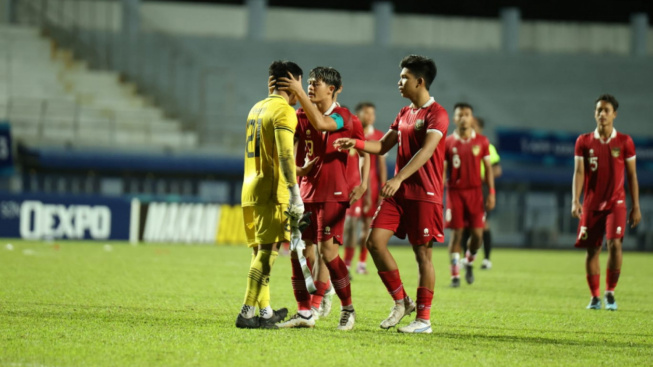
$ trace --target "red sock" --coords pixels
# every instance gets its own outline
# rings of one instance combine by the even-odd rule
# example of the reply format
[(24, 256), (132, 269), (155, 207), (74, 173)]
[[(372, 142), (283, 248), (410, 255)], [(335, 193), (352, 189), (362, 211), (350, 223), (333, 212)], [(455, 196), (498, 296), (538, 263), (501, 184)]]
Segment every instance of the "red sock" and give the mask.
[(362, 246), (360, 250), (359, 258), (359, 262), (361, 263), (365, 263), (367, 258), (368, 250), (366, 246)]
[(343, 260), (338, 256), (330, 262), (326, 263), (327, 268), (328, 268), (333, 286), (337, 294), (341, 301), (341, 306), (349, 306), (352, 304), (351, 295), (351, 289), (348, 270)]
[(473, 253), (473, 254), (468, 250), (466, 253), (466, 257), (468, 264), (472, 264), (474, 262), (476, 255), (476, 253)]
[(344, 250), (344, 261), (345, 265), (349, 268), (351, 265), (351, 263), (355, 253), (355, 248), (353, 247), (345, 247)]
[(599, 297), (600, 293), (600, 274), (587, 274), (586, 279), (587, 277), (587, 282), (593, 297)]
[(378, 273), (388, 292), (393, 298), (396, 301), (404, 299), (406, 295), (400, 276), (398, 269), (390, 271), (379, 271)]
[(425, 320), (430, 320), (430, 315), (433, 296), (434, 292), (424, 287), (417, 287), (417, 297), (416, 301), (417, 305), (417, 318)]
[(606, 279), (606, 291), (614, 291), (617, 285), (620, 275), (620, 269), (609, 269), (607, 270)]
[(298, 305), (298, 310), (310, 310), (311, 306), (310, 302), (311, 298), (306, 286), (302, 270), (298, 259), (291, 259), (292, 269), (293, 274), (291, 278), (292, 282), (293, 291)]
[(312, 307), (319, 308), (323, 298), (328, 288), (328, 283), (323, 282), (319, 281), (315, 281), (316, 291), (312, 296), (311, 294), (311, 303)]

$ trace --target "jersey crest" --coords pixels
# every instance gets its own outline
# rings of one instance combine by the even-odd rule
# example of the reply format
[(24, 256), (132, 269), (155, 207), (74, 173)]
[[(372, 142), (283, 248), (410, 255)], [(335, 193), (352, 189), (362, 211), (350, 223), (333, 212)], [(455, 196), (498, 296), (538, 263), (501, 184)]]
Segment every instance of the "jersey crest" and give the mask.
[(481, 147), (478, 145), (474, 145), (472, 148), (472, 152), (474, 156), (478, 156), (479, 152), (480, 154)]
[(614, 147), (613, 149), (612, 147), (611, 153), (614, 158), (618, 158), (620, 155), (620, 148), (618, 147)]
[(424, 125), (424, 120), (422, 119), (418, 119), (417, 121), (416, 119), (415, 128), (416, 130), (420, 130), (423, 129)]

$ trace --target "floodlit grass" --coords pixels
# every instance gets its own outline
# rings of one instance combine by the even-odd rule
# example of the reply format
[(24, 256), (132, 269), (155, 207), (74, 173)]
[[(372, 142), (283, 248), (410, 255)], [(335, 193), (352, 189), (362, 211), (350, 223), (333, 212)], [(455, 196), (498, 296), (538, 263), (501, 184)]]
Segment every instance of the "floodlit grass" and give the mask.
[[(476, 284), (450, 290), (446, 250), (441, 246), (434, 251), (437, 279), (432, 313), (433, 335), (405, 335), (380, 329), (377, 324), (386, 317), (393, 303), (370, 263), (370, 276), (355, 276), (352, 283), (357, 322), (353, 332), (337, 332), (337, 309), (313, 329), (281, 330), (239, 330), (233, 324), (242, 303), (250, 257), (249, 249), (234, 246), (130, 245), (122, 243), (55, 242), (0, 241), (0, 365), (19, 366), (197, 366), (231, 366), (376, 365), (380, 366), (417, 365), (579, 365), (653, 365), (653, 254), (627, 253), (617, 293), (618, 312), (585, 310), (590, 297), (585, 280), (583, 251), (494, 250), (492, 271), (476, 271)], [(273, 270), (271, 284), (273, 306), (296, 310), (290, 282), (290, 265), (287, 257), (279, 257)], [(417, 273), (412, 253), (408, 247), (394, 248), (407, 291), (414, 297)]]

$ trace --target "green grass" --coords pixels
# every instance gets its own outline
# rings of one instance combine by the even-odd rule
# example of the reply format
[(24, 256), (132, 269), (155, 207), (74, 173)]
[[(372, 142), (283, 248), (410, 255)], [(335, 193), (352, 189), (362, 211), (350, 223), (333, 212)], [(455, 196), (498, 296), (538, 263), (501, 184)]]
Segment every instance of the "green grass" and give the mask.
[[(584, 255), (582, 251), (495, 250), (493, 270), (476, 272), (477, 281), (472, 287), (464, 284), (458, 289), (449, 289), (447, 256), (442, 246), (433, 251), (437, 277), (432, 315), (433, 335), (405, 335), (380, 329), (377, 324), (388, 315), (392, 302), (373, 268), (368, 276), (356, 276), (352, 283), (357, 322), (353, 332), (337, 332), (337, 311), (319, 322), (314, 330), (239, 330), (233, 325), (242, 302), (250, 256), (246, 247), (200, 246), (165, 246), (67, 242), (49, 243), (2, 240), (0, 245), (0, 365), (19, 366), (204, 366), (236, 366), (373, 365), (384, 366), (411, 365), (610, 365), (653, 365), (653, 254), (625, 253), (623, 271), (617, 291), (618, 312), (585, 310), (589, 297), (584, 274)], [(287, 257), (279, 257), (273, 270), (271, 285), (273, 306), (296, 310), (290, 282), (290, 265)], [(416, 267), (409, 247), (393, 247), (407, 290), (414, 297), (416, 282)], [(14, 245), (13, 251), (5, 249), (8, 242)]]

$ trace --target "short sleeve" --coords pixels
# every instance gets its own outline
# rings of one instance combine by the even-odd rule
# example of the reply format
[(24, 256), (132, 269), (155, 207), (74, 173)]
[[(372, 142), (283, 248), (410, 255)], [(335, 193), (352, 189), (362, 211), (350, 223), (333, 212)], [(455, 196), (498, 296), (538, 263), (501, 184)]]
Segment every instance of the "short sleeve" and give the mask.
[(365, 137), (363, 129), (362, 124), (356, 115), (352, 115), (351, 118), (353, 125), (352, 138), (361, 140), (365, 140)]
[(628, 160), (635, 158), (636, 155), (634, 143), (631, 137), (626, 135), (626, 139), (624, 149), (624, 157), (627, 161)]
[(446, 136), (449, 124), (449, 120), (447, 112), (444, 108), (439, 108), (427, 114), (426, 119), (426, 124), (427, 132), (437, 132), (441, 134), (441, 136)]
[(583, 146), (583, 142), (582, 135), (577, 138), (575, 146), (575, 154), (574, 152), (575, 157), (579, 157), (582, 158), (584, 157)]
[(490, 149), (489, 146), (490, 146), (489, 141), (485, 137), (482, 147), (482, 157), (487, 157), (491, 159)]
[(399, 129), (399, 122), (403, 113), (404, 109), (402, 109), (398, 114), (395, 119), (394, 121), (391, 125), (389, 129), (391, 130), (398, 131)]

